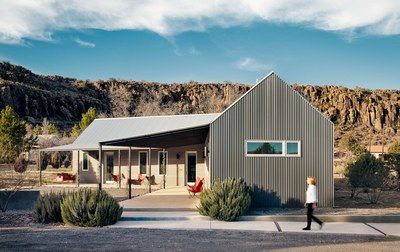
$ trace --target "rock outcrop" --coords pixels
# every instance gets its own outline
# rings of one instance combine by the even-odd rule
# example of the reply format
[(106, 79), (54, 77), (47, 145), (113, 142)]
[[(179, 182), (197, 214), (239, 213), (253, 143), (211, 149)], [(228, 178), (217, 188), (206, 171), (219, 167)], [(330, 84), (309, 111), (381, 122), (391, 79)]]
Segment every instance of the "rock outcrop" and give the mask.
[[(43, 118), (47, 118), (63, 130), (68, 129), (80, 119), (81, 115), (90, 107), (94, 107), (104, 116), (135, 116), (140, 115), (181, 113), (179, 114), (220, 112), (250, 88), (250, 85), (227, 83), (217, 83), (203, 84), (195, 82), (180, 84), (164, 84), (141, 81), (125, 81), (113, 79), (98, 81), (85, 81), (57, 76), (44, 76), (35, 74), (25, 68), (5, 62), (0, 62), (0, 109), (8, 105), (12, 106), (27, 122), (34, 124), (41, 123)], [(384, 142), (399, 134), (400, 124), (400, 90), (369, 90), (361, 88), (350, 89), (340, 86), (318, 86), (293, 84), (293, 88), (301, 94), (335, 123), (336, 138), (340, 138), (344, 133), (352, 132), (364, 141), (377, 143)]]

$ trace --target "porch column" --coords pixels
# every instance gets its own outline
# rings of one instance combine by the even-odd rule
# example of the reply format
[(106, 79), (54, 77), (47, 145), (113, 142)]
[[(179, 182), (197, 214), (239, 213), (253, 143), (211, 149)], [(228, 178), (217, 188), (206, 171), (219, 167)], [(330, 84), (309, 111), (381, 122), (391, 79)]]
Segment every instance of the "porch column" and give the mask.
[[(166, 156), (166, 152), (164, 147), (163, 150), (163, 187), (165, 190), (166, 184), (166, 159), (167, 161)], [(158, 156), (157, 158), (159, 158)]]
[(78, 161), (77, 166), (77, 175), (76, 179), (77, 187), (79, 187), (79, 183), (80, 167), (80, 150), (78, 150), (77, 153), (77, 163)]
[(130, 199), (132, 198), (131, 191), (131, 186), (132, 182), (131, 177), (131, 147), (129, 147), (128, 160), (128, 198)]
[(41, 152), (39, 149), (38, 156), (38, 160), (39, 176), (39, 186), (42, 186), (42, 169), (41, 165), (42, 167), (41, 156)]
[(99, 190), (102, 190), (103, 177), (102, 174), (103, 173), (102, 170), (103, 170), (102, 167), (102, 146), (100, 142), (99, 145)]
[(149, 193), (151, 193), (151, 148), (149, 148)]
[(118, 180), (119, 188), (121, 188), (121, 174), (122, 176), (121, 171), (121, 151), (119, 148), (118, 153), (118, 157), (119, 171)]

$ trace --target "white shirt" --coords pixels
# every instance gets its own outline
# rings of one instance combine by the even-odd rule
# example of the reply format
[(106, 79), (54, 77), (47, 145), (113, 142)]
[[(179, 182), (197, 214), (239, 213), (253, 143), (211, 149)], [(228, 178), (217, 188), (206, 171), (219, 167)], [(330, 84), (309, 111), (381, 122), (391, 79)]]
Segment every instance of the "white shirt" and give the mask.
[(316, 203), (318, 202), (317, 197), (317, 190), (315, 185), (309, 185), (306, 192), (306, 203)]

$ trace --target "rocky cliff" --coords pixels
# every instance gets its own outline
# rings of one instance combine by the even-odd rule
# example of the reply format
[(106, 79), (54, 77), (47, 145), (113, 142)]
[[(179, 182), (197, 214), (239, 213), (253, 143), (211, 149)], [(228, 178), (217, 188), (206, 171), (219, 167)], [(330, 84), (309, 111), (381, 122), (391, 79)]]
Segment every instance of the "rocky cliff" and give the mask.
[[(25, 68), (5, 62), (0, 62), (0, 108), (9, 105), (13, 107), (21, 117), (31, 124), (38, 124), (46, 117), (61, 129), (68, 130), (89, 107), (95, 107), (104, 116), (138, 116), (142, 115), (202, 113), (220, 112), (250, 88), (249, 85), (233, 83), (219, 83), (201, 84), (196, 82), (167, 84), (139, 81), (127, 81), (112, 79), (101, 81), (85, 81), (57, 76), (44, 76), (35, 74)], [(400, 90), (368, 90), (360, 88), (350, 89), (339, 86), (317, 86), (293, 84), (293, 88), (301, 94), (335, 123), (336, 136), (340, 137), (344, 133), (352, 131), (362, 140), (377, 143), (386, 141), (399, 133), (400, 125)]]

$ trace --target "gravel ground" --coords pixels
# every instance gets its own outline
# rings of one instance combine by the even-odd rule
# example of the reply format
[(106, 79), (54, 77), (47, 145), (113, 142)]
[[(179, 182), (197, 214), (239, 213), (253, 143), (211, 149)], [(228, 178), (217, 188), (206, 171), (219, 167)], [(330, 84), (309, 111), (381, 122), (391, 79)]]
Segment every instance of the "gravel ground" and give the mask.
[(285, 250), (291, 248), (311, 250), (315, 248), (342, 251), (342, 247), (350, 250), (357, 251), (373, 248), (379, 248), (379, 250), (394, 251), (400, 246), (400, 240), (390, 237), (347, 235), (319, 234), (277, 233), (251, 232), (246, 231), (196, 230), (168, 230), (134, 229), (86, 228), (65, 228), (53, 227), (48, 229), (24, 228), (1, 229), (0, 236), (0, 251), (35, 251), (39, 250), (74, 251), (109, 251), (113, 250), (156, 251), (257, 251), (276, 249), (281, 249)]

